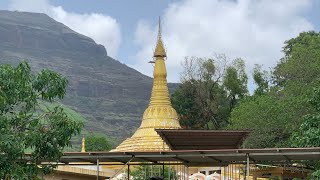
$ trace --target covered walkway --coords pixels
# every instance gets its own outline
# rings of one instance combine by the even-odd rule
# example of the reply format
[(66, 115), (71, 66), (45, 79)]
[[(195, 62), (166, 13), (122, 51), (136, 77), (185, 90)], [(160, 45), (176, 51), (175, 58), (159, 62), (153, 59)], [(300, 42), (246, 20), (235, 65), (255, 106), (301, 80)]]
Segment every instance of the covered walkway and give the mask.
[[(259, 149), (239, 149), (205, 150), (179, 150), (156, 152), (69, 152), (64, 154), (59, 163), (60, 166), (68, 165), (77, 166), (96, 166), (96, 175), (97, 179), (100, 179), (100, 166), (109, 165), (119, 166), (119, 171), (115, 173), (115, 175), (123, 170), (127, 171), (128, 179), (130, 179), (130, 166), (137, 165), (162, 165), (163, 169), (165, 165), (169, 165), (172, 167), (176, 167), (180, 168), (180, 174), (185, 174), (179, 179), (183, 180), (187, 179), (189, 167), (211, 167), (215, 166), (222, 167), (244, 167), (244, 175), (247, 180), (254, 178), (249, 176), (254, 172), (250, 172), (250, 167), (254, 164), (278, 164), (276, 165), (298, 163), (307, 160), (320, 160), (320, 147), (315, 148), (281, 148)], [(46, 164), (46, 162), (42, 162), (42, 164)]]

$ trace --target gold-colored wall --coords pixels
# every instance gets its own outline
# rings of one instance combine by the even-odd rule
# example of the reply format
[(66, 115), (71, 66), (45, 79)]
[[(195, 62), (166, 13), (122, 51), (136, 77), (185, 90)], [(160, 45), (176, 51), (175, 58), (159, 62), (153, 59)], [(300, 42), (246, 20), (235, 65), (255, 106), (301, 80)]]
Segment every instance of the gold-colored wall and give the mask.
[[(92, 176), (80, 175), (75, 174), (61, 173), (53, 173), (55, 174), (51, 174), (44, 177), (45, 180), (96, 180), (96, 177)], [(106, 179), (102, 177), (99, 179), (103, 180)]]

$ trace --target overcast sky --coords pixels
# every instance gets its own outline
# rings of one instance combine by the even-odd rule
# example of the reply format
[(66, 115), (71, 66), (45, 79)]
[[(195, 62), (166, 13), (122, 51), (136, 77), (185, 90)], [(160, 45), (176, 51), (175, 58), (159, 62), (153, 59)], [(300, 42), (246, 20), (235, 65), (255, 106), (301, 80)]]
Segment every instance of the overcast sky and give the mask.
[(284, 41), (298, 35), (300, 31), (320, 30), (320, 1), (316, 0), (189, 0), (0, 0), (0, 8), (4, 9), (34, 12), (43, 12), (74, 30), (90, 37), (100, 44), (105, 46), (110, 56), (147, 75), (151, 76), (152, 68), (147, 62), (151, 60), (156, 38), (158, 15), (163, 18), (163, 37), (168, 57), (167, 61), (168, 75), (168, 80), (172, 82), (179, 82), (180, 62), (187, 56), (210, 57), (216, 54), (224, 53), (231, 58), (241, 57), (246, 61), (248, 72), (256, 64), (262, 64), (265, 68), (272, 67), (282, 56), (281, 50)]

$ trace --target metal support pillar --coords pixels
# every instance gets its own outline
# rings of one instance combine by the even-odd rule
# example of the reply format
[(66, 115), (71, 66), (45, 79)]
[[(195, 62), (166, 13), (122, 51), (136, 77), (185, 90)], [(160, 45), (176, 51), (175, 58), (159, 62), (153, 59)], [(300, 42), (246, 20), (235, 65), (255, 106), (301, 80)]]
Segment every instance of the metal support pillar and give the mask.
[(97, 180), (99, 180), (99, 159), (97, 159), (97, 171), (96, 169), (97, 173)]
[(180, 176), (179, 174), (179, 180), (182, 180), (182, 175), (181, 170), (182, 172), (181, 168), (182, 170), (181, 165), (178, 165), (179, 172)]
[(246, 154), (247, 158), (247, 167), (246, 167), (247, 169), (246, 174), (247, 172), (246, 176), (246, 179), (249, 180), (250, 176), (250, 161), (249, 154)]
[(168, 165), (168, 180), (170, 180), (170, 175), (171, 171), (170, 173), (171, 169), (170, 165)]
[(181, 174), (180, 169), (180, 165), (177, 165), (177, 174), (180, 174), (178, 176), (178, 180), (181, 180)]
[(187, 171), (186, 170), (187, 180), (189, 180), (189, 167), (187, 166), (186, 165)]
[(165, 167), (163, 163), (162, 165), (162, 174), (163, 180), (165, 177)]
[(228, 180), (232, 179), (231, 178), (231, 167), (229, 163), (228, 165)]
[(147, 166), (145, 166), (145, 179), (147, 179)]
[(230, 168), (231, 174), (230, 172), (231, 178), (232, 180), (234, 176), (233, 175), (233, 164), (230, 164)]
[(238, 176), (239, 180), (240, 180), (241, 176), (240, 174), (241, 170), (241, 164), (239, 164), (238, 167)]
[(128, 163), (127, 176), (127, 180), (130, 180), (130, 165)]
[(153, 165), (151, 165), (151, 177), (153, 177)]
[(185, 180), (185, 170), (186, 172), (185, 168), (186, 169), (184, 164), (183, 167), (183, 180)]
[(230, 164), (228, 164), (227, 169), (228, 174), (227, 172), (228, 177), (227, 175), (227, 180), (230, 180)]

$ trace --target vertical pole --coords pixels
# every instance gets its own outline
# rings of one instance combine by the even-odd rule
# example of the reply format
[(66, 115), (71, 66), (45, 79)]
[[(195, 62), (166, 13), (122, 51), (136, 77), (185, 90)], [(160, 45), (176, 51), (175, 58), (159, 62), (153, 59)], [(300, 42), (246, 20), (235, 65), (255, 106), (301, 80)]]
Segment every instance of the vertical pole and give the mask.
[(176, 165), (174, 165), (175, 171), (175, 177), (174, 178), (178, 179), (178, 166)]
[(189, 167), (187, 165), (186, 169), (187, 167), (187, 174), (186, 172), (187, 176), (187, 180), (189, 180)]
[(241, 176), (240, 173), (241, 169), (241, 165), (239, 163), (238, 166), (238, 174), (239, 180), (240, 180)]
[(163, 162), (162, 167), (162, 176), (164, 180), (165, 178), (165, 167)]
[(233, 163), (232, 166), (232, 180), (235, 176), (234, 177), (235, 173), (234, 175), (235, 171), (234, 173), (235, 170), (235, 167)]
[(225, 169), (225, 179), (228, 180), (229, 180), (228, 177), (229, 179), (228, 172), (228, 166), (226, 166)]
[[(179, 164), (177, 165), (177, 172), (179, 175), (178, 175), (178, 180), (181, 180), (180, 165)], [(180, 174), (179, 173), (180, 173)]]
[(246, 154), (247, 158), (247, 180), (249, 180), (250, 176), (250, 161), (249, 154)]
[(182, 165), (180, 165), (182, 164), (178, 165), (180, 170), (179, 169), (180, 173), (180, 180), (184, 180), (182, 178)]
[(184, 166), (180, 165), (180, 172), (181, 180), (183, 180), (183, 167)]
[(128, 163), (128, 167), (127, 171), (128, 169), (127, 176), (127, 180), (130, 180), (130, 165)]
[(97, 171), (96, 169), (97, 173), (97, 180), (99, 180), (99, 159), (97, 159)]
[(184, 171), (184, 165), (181, 165), (182, 176), (182, 180), (185, 180)]
[(230, 180), (230, 174), (231, 176), (230, 171), (230, 165), (229, 163), (227, 168), (228, 170), (228, 180)]
[(186, 170), (185, 165), (183, 165), (183, 180), (185, 180), (185, 172)]
[(184, 165), (181, 165), (181, 170), (182, 174), (181, 172), (182, 176), (182, 180), (184, 180)]
[(235, 176), (235, 166), (236, 165), (232, 164), (232, 180)]
[(179, 180), (182, 180), (182, 176), (181, 173), (182, 175), (181, 171), (182, 167), (181, 169), (181, 165), (178, 165), (180, 176), (179, 175)]
[(145, 165), (145, 179), (147, 179), (147, 166), (149, 165)]
[(231, 174), (229, 175), (231, 175), (231, 179), (233, 179), (233, 164), (231, 164), (230, 167)]
[(228, 180), (227, 177), (227, 166), (225, 166), (224, 169), (224, 180)]
[(225, 169), (225, 180), (228, 180), (228, 166), (226, 166)]
[(171, 167), (172, 166), (168, 165), (168, 180), (170, 180), (170, 175), (171, 171), (170, 173), (171, 169)]
[(225, 180), (225, 176), (226, 174), (225, 169), (225, 165), (223, 168), (223, 180)]
[(178, 180), (181, 180), (181, 174), (180, 165), (179, 164), (177, 165), (179, 176)]
[(183, 178), (183, 165), (180, 165), (180, 168), (181, 180), (185, 180)]

